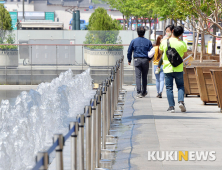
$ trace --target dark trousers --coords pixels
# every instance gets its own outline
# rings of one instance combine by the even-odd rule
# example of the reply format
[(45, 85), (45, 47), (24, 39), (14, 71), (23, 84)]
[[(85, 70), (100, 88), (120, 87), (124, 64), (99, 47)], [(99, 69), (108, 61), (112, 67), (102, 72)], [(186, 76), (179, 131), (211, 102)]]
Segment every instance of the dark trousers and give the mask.
[[(149, 68), (149, 62), (148, 58), (135, 58), (134, 61), (135, 70), (136, 78), (137, 93), (139, 94), (140, 92), (143, 96), (146, 92), (147, 88), (147, 76)], [(142, 90), (141, 87), (141, 76), (142, 78)]]

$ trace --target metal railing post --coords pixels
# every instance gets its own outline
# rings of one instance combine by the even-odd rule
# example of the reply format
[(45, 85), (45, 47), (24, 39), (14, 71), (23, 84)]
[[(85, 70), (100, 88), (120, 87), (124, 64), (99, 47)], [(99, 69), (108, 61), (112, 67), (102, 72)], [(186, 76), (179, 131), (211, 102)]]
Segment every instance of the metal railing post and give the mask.
[(95, 156), (96, 148), (96, 104), (97, 106), (96, 99), (96, 94), (93, 99), (92, 98), (90, 103), (92, 112), (91, 121), (92, 124), (91, 129), (91, 147), (92, 145), (91, 150), (91, 170), (94, 170), (96, 167), (96, 154)]
[(86, 119), (86, 170), (91, 170), (91, 117), (92, 113), (91, 106), (85, 106), (84, 111)]
[(117, 94), (118, 89), (117, 82), (118, 77), (117, 76), (117, 69), (118, 69), (116, 65), (115, 67), (115, 71), (114, 75), (115, 73), (114, 86), (114, 111), (117, 110), (118, 97)]
[(111, 115), (110, 117), (111, 111), (111, 103), (109, 102), (111, 102), (110, 98), (111, 94), (111, 88), (110, 84), (111, 86), (111, 81), (109, 77), (107, 80), (107, 97), (106, 95), (107, 99), (106, 97), (107, 103), (107, 127), (106, 131), (107, 133), (105, 134), (109, 135), (110, 123)]
[(102, 98), (102, 149), (106, 149), (106, 125), (107, 127), (106, 120), (106, 114), (107, 116), (106, 110), (107, 112), (106, 107), (107, 107), (106, 104), (106, 97), (107, 89), (106, 82), (103, 82)]
[(78, 113), (77, 118), (79, 125), (79, 135), (77, 137), (79, 144), (79, 168), (77, 169), (81, 170), (84, 170), (84, 127), (85, 119), (84, 114), (79, 114)]
[(101, 158), (101, 97), (102, 93), (101, 88), (99, 88), (96, 93), (97, 104), (96, 113), (96, 168), (99, 168), (99, 162)]
[(121, 76), (121, 81), (120, 86), (121, 90), (123, 90), (123, 86), (124, 74), (123, 75), (124, 67), (124, 61), (122, 56), (121, 63), (121, 70), (120, 68), (121, 72), (120, 74)]
[(48, 168), (49, 161), (49, 157), (47, 152), (38, 152), (36, 158), (36, 163), (42, 159), (43, 158), (44, 165), (39, 168), (39, 170), (47, 170)]
[(74, 129), (74, 131), (71, 136), (71, 170), (77, 170), (77, 138), (79, 126), (78, 128), (78, 122), (76, 121), (74, 122), (70, 122), (69, 129), (75, 128)]
[(60, 144), (56, 147), (55, 151), (56, 149), (56, 170), (63, 170), (63, 150), (64, 142), (64, 138), (62, 134), (55, 134), (53, 138), (53, 143), (58, 140), (58, 144)]
[(114, 87), (115, 81), (114, 83), (115, 76), (115, 72), (114, 67), (111, 72), (111, 123), (113, 121), (114, 113), (114, 100), (115, 102), (114, 98), (115, 94), (114, 96), (115, 90), (115, 85)]

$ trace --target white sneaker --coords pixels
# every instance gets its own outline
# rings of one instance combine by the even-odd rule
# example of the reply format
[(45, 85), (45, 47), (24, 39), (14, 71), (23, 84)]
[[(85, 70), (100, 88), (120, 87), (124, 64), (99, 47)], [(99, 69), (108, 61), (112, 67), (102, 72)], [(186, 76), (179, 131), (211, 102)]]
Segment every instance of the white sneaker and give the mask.
[(179, 102), (179, 107), (181, 110), (181, 112), (186, 112), (186, 108), (184, 103), (183, 102)]
[(155, 74), (159, 74), (160, 72), (160, 68), (158, 66), (155, 71)]

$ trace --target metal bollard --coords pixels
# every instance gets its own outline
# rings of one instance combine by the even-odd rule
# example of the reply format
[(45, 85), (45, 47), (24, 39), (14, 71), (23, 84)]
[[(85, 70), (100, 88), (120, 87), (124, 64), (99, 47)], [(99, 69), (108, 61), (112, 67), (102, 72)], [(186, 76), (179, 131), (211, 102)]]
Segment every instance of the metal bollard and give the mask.
[(107, 87), (105, 82), (103, 82), (102, 98), (102, 149), (106, 149), (106, 125), (107, 127), (106, 118), (106, 113), (107, 115), (106, 110), (106, 99)]
[(77, 170), (77, 138), (79, 126), (77, 121), (73, 122), (70, 122), (69, 127), (69, 129), (72, 129), (74, 126), (74, 131), (71, 136), (71, 170)]
[(117, 110), (117, 99), (116, 101), (117, 95), (117, 91), (116, 93), (117, 89), (117, 66), (115, 66), (114, 71), (114, 111)]
[(115, 76), (114, 72), (115, 72), (114, 68), (112, 69), (111, 80), (111, 123), (113, 121), (114, 113), (114, 89), (115, 91), (114, 86), (114, 82)]
[(79, 135), (77, 137), (79, 143), (78, 147), (79, 145), (79, 160), (80, 158), (79, 163), (79, 170), (84, 170), (84, 127), (85, 119), (84, 114), (79, 114), (78, 113), (77, 118), (79, 125)]
[(64, 138), (62, 134), (55, 134), (53, 138), (53, 143), (57, 141), (58, 140), (59, 145), (57, 146), (55, 150), (56, 150), (56, 170), (63, 170), (63, 150), (64, 142)]
[(96, 94), (93, 99), (92, 98), (90, 103), (92, 112), (91, 121), (92, 124), (91, 129), (91, 147), (92, 145), (91, 150), (91, 170), (94, 170), (96, 167), (96, 153), (95, 155), (96, 151), (96, 104), (97, 106), (96, 99)]
[(123, 83), (124, 77), (123, 73), (124, 69), (124, 61), (122, 56), (120, 69), (121, 80), (120, 78), (121, 82), (120, 85), (120, 89), (123, 90)]
[(86, 119), (86, 170), (91, 170), (91, 117), (92, 113), (91, 110), (91, 106), (85, 106), (84, 111)]
[(101, 98), (102, 92), (100, 88), (97, 91), (95, 96), (96, 98), (97, 103), (95, 104), (97, 104), (96, 111), (96, 168), (99, 168), (99, 162), (101, 158)]
[(110, 126), (111, 122), (111, 97), (110, 99), (111, 95), (111, 80), (109, 77), (107, 80), (107, 130), (106, 128), (107, 132), (107, 135), (109, 135)]
[(49, 161), (49, 157), (47, 152), (38, 152), (36, 158), (36, 163), (42, 159), (43, 158), (44, 165), (39, 168), (39, 170), (47, 170), (48, 168)]

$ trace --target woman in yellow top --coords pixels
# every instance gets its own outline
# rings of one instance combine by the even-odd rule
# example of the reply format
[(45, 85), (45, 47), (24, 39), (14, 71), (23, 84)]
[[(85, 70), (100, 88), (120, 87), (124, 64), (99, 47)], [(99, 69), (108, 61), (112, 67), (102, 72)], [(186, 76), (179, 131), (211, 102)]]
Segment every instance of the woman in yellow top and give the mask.
[(162, 98), (162, 93), (164, 86), (164, 79), (163, 64), (160, 68), (160, 70), (159, 74), (155, 74), (155, 70), (157, 69), (158, 65), (159, 62), (162, 56), (162, 54), (159, 49), (160, 43), (161, 45), (161, 40), (163, 39), (163, 35), (159, 35), (156, 42), (156, 45), (154, 46), (155, 52), (153, 59), (154, 69), (154, 73), (156, 78), (156, 82), (157, 96), (155, 97)]

